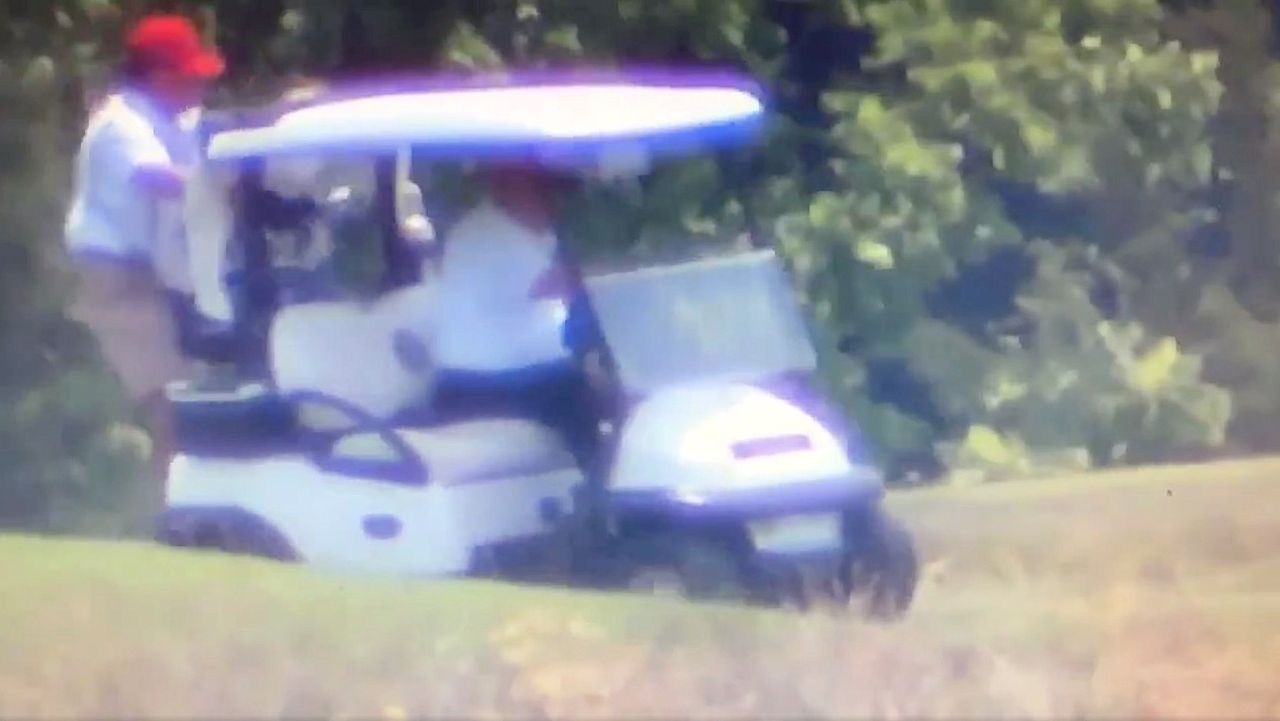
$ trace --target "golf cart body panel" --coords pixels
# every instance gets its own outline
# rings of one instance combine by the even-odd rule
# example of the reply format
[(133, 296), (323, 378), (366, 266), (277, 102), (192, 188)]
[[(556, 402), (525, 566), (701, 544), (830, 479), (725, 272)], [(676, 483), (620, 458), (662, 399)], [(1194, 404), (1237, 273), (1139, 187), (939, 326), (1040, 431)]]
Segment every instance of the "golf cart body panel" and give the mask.
[(414, 350), (424, 346), (433, 321), (434, 286), (418, 284), (390, 292), (367, 304), (336, 301), (293, 304), (281, 308), (274, 317), (269, 338), (270, 363), (273, 380), (280, 393), (319, 392), (355, 405), (363, 412), (386, 421), (428, 399), (435, 379), (425, 360), (415, 364)]
[[(573, 469), (460, 483), (411, 486), (382, 482), (346, 472), (324, 472), (303, 454), (277, 456), (250, 464), (229, 459), (181, 457), (175, 460), (168, 496), (169, 521), (192, 524), (193, 528), (168, 528), (170, 534), (193, 536), (202, 524), (216, 523), (229, 507), (264, 520), (295, 549), (299, 559), (317, 568), (343, 572), (435, 577), (465, 575), (472, 567), (477, 549), (511, 540), (541, 536), (552, 532), (555, 506), (568, 509), (571, 488), (582, 479)], [(208, 477), (221, 479), (217, 485), (207, 483)]]
[[(610, 479), (611, 504), (618, 514), (665, 515), (687, 519), (775, 517), (854, 505), (879, 496), (881, 476), (868, 457), (851, 455), (840, 426), (824, 423), (823, 409), (812, 407), (813, 399), (771, 391), (771, 379), (788, 378), (802, 386), (812, 386), (818, 363), (798, 302), (773, 251), (757, 251), (603, 276), (587, 281), (592, 305), (630, 402)], [(831, 550), (838, 550), (839, 538), (830, 538)]]

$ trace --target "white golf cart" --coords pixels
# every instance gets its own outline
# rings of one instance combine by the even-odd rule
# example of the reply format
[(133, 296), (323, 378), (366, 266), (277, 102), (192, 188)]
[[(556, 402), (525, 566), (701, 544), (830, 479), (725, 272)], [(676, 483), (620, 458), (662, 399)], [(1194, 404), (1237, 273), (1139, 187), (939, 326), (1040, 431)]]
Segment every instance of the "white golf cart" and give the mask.
[[(422, 211), (421, 195), (407, 179), (414, 163), (456, 158), (542, 157), (548, 164), (586, 169), (612, 158), (695, 152), (750, 139), (762, 120), (762, 105), (749, 82), (702, 77), (656, 81), (608, 79), (373, 89), (322, 95), (212, 133), (207, 162), (238, 177), (227, 249), (238, 268), (196, 286), (227, 293), (234, 316), (218, 333), (205, 332), (193, 352), (235, 365), (232, 384), (180, 383), (169, 389), (177, 411), (179, 453), (171, 467), (159, 537), (167, 544), (253, 554), (337, 571), (431, 577), (488, 576), (619, 589), (671, 589), (694, 598), (724, 594), (769, 603), (812, 600), (814, 592), (843, 601), (865, 588), (876, 615), (901, 614), (913, 598), (917, 567), (910, 535), (881, 510), (882, 481), (855, 432), (830, 411), (814, 384), (816, 360), (800, 307), (773, 252), (757, 250), (588, 277), (587, 292), (608, 370), (610, 413), (600, 432), (611, 457), (603, 508), (608, 536), (583, 549), (562, 532), (583, 477), (553, 431), (497, 410), (453, 418), (432, 407), (433, 271), (404, 237)], [(353, 212), (349, 192), (333, 192), (345, 214), (364, 213), (380, 231), (384, 285), (371, 299), (296, 292), (306, 272), (282, 271), (274, 255), (273, 228), (262, 208), (283, 202), (263, 190), (263, 165), (307, 153), (375, 158), (376, 180), (369, 202)], [(325, 203), (306, 222), (332, 217)]]

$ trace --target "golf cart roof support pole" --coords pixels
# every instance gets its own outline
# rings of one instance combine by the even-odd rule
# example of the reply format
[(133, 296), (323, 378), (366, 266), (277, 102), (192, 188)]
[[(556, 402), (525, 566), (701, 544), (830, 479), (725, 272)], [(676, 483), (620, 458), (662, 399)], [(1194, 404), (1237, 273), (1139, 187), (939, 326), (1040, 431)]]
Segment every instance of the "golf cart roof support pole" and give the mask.
[[(395, 167), (394, 180), (398, 187), (412, 181), (411, 171), (412, 165), (412, 149), (408, 146), (403, 146), (397, 150), (395, 158)], [(397, 212), (401, 209), (397, 205)]]
[(235, 233), (242, 241), (243, 252), (246, 312), (242, 316), (239, 332), (242, 348), (238, 364), (242, 373), (250, 377), (265, 374), (267, 370), (267, 335), (278, 304), (278, 290), (272, 270), (261, 197), (265, 161), (260, 158), (242, 160), (243, 170), (237, 188), (238, 201), (243, 204)]
[(374, 201), (375, 213), (383, 240), (384, 275), (383, 288), (387, 290), (415, 284), (421, 280), (421, 270), (401, 231), (398, 202), (400, 184), (399, 180), (402, 175), (407, 176), (407, 169), (403, 171), (402, 151), (392, 154), (378, 156), (375, 161), (376, 191)]

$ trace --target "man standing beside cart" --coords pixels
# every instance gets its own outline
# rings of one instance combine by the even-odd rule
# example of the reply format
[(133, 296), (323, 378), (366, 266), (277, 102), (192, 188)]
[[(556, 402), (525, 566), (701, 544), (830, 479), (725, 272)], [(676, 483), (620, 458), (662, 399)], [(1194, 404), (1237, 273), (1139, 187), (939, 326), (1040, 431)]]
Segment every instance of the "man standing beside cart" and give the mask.
[(200, 107), (205, 90), (225, 69), (218, 52), (204, 47), (192, 22), (177, 15), (152, 15), (141, 20), (127, 36), (122, 89), (106, 98), (91, 116), (79, 151), (74, 195), (65, 226), (65, 239), (79, 282), (71, 313), (93, 332), (107, 361), (145, 417), (153, 442), (152, 458), (157, 474), (163, 479), (171, 453), (171, 418), (163, 387), (187, 372), (173, 320), (169, 293), (188, 290), (182, 205), (188, 169), (198, 155), (198, 141), (191, 113)]

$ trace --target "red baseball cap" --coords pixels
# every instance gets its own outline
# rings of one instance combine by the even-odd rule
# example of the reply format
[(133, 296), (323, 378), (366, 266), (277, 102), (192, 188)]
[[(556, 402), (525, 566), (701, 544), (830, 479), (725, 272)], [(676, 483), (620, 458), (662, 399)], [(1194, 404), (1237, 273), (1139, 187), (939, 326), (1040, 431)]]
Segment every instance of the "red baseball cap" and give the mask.
[(149, 69), (170, 71), (186, 76), (210, 79), (220, 76), (225, 71), (225, 62), (216, 50), (204, 47), (198, 32), (191, 20), (179, 15), (158, 14), (144, 17), (130, 32), (126, 40), (126, 52), (131, 62)]

